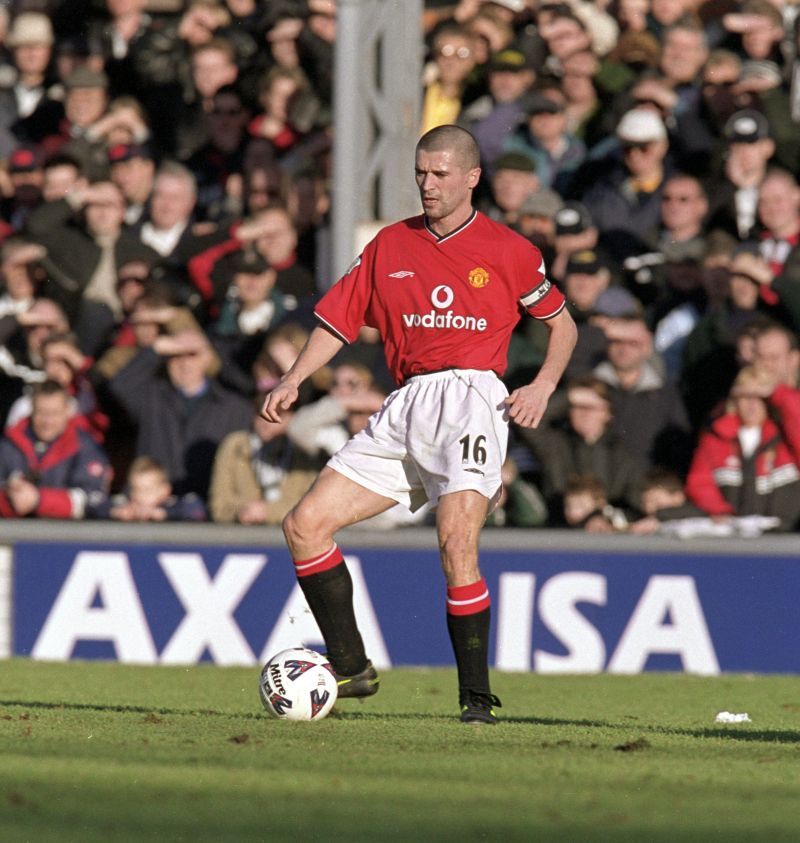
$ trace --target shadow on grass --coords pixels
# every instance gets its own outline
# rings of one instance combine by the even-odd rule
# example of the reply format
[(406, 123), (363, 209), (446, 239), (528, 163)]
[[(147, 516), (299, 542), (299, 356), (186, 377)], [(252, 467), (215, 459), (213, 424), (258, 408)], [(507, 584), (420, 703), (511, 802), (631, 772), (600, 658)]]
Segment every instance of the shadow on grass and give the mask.
[[(793, 744), (800, 743), (800, 731), (790, 730), (753, 729), (744, 725), (739, 728), (716, 728), (686, 729), (670, 727), (650, 726), (638, 723), (616, 723), (604, 721), (537, 717), (512, 717), (502, 717), (500, 725), (518, 725), (552, 727), (561, 726), (608, 729), (629, 732), (633, 730), (651, 734), (680, 735), (700, 739), (726, 739), (740, 741)], [(241, 720), (264, 720), (264, 713), (260, 711), (235, 713), (206, 709), (177, 709), (124, 705), (111, 705), (84, 703), (61, 703), (24, 700), (0, 700), (0, 708), (4, 706), (57, 711), (89, 711), (131, 714), (156, 714), (168, 716), (191, 716), (202, 715)], [(338, 708), (329, 713), (331, 718), (346, 721), (426, 720), (440, 722), (458, 722), (453, 714), (372, 712)]]
[[(757, 730), (743, 726), (741, 729), (723, 728), (686, 729), (670, 727), (648, 726), (643, 724), (623, 723), (616, 723), (604, 721), (532, 717), (511, 717), (501, 717), (501, 725), (552, 726), (561, 726), (608, 729), (629, 732), (633, 730), (653, 734), (680, 735), (701, 739), (729, 739), (743, 741), (781, 743), (800, 743), (800, 731), (790, 730)], [(395, 714), (337, 710), (336, 716), (342, 719), (355, 720), (379, 720), (386, 719), (413, 720), (428, 719), (440, 721), (452, 721), (455, 715), (415, 714)]]
[(119, 713), (148, 714), (153, 713), (163, 715), (182, 716), (207, 715), (235, 719), (263, 719), (264, 713), (259, 711), (238, 713), (230, 712), (225, 712), (209, 709), (175, 709), (141, 706), (86, 703), (64, 703), (23, 700), (6, 700), (0, 699), (0, 708), (5, 706), (44, 710), (65, 711), (89, 711)]

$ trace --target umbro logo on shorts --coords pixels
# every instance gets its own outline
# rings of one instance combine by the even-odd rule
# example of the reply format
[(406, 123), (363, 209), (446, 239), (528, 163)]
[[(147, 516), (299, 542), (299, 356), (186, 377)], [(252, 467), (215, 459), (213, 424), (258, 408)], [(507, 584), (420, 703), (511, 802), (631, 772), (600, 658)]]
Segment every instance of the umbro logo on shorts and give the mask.
[(415, 272), (406, 270), (401, 270), (393, 273), (390, 273), (388, 277), (392, 278), (396, 278), (400, 279), (408, 277), (413, 277), (415, 274)]
[(485, 476), (485, 473), (479, 469), (471, 467), (466, 467), (468, 468), (464, 468), (465, 471), (481, 475), (481, 476)]

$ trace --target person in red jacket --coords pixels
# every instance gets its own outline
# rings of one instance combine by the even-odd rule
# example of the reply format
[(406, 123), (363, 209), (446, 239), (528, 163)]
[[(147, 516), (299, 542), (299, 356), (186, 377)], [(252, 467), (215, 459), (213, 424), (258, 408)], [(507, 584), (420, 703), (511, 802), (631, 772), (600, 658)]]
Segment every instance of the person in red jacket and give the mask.
[(64, 519), (80, 519), (106, 498), (110, 483), (110, 468), (108, 458), (102, 449), (79, 424), (79, 419), (74, 415), (72, 398), (66, 388), (53, 380), (47, 380), (34, 386), (32, 413), (7, 431), (0, 443), (0, 517), (11, 518), (28, 516)]
[(780, 517), (783, 530), (795, 530), (800, 514), (800, 392), (777, 381), (774, 375), (753, 366), (747, 366), (740, 371), (731, 389), (727, 411), (712, 422), (709, 429), (701, 434), (687, 477), (686, 490), (688, 498), (710, 516), (739, 516), (758, 515)]

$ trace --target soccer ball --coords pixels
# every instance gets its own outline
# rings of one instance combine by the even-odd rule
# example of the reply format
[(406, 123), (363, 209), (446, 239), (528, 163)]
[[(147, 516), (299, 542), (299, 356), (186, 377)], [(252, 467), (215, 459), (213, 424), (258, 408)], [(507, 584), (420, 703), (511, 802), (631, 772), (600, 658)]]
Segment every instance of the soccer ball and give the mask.
[(338, 697), (338, 686), (331, 664), (324, 656), (314, 650), (298, 647), (284, 650), (270, 658), (262, 670), (259, 683), (259, 692), (262, 703), (267, 712), (278, 719), (302, 721), (317, 721), (327, 717)]

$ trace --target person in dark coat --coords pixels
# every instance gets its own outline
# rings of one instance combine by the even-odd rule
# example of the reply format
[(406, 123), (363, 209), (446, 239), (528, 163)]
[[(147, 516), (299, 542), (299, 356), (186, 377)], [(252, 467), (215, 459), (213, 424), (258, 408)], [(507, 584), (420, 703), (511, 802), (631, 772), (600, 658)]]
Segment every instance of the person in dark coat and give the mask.
[(109, 382), (110, 390), (137, 426), (136, 456), (150, 456), (165, 467), (176, 496), (192, 492), (206, 499), (217, 446), (228, 433), (248, 427), (252, 416), (252, 407), (248, 400), (222, 387), (217, 380), (207, 374), (214, 358), (210, 343), (202, 331), (190, 329), (171, 335), (160, 335), (151, 347), (140, 350)]

